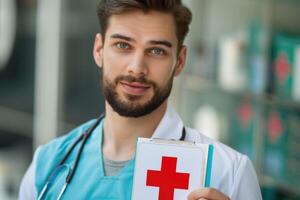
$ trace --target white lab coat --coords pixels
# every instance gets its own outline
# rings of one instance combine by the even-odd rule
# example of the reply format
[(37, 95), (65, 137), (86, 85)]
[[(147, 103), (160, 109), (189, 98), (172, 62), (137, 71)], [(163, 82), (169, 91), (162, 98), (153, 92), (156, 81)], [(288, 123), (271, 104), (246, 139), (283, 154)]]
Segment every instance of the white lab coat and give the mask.
[[(211, 186), (225, 194), (232, 200), (262, 200), (260, 189), (255, 171), (250, 161), (247, 156), (241, 154), (227, 146), (207, 137), (195, 130), (186, 127), (186, 131), (187, 135), (185, 140), (190, 141), (195, 141), (200, 143), (213, 144), (214, 148), (214, 152), (212, 164)], [(181, 137), (183, 125), (184, 125), (177, 113), (169, 106), (163, 118), (153, 134), (153, 138), (175, 139), (177, 140)], [(36, 189), (34, 184), (35, 180), (35, 158), (26, 173), (22, 181), (20, 189), (19, 200), (30, 200), (34, 199)]]

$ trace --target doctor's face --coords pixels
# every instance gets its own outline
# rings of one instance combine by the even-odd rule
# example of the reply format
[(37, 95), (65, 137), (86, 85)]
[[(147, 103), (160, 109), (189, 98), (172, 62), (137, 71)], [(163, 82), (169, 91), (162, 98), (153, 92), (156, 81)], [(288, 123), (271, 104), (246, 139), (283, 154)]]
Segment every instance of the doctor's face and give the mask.
[(96, 37), (94, 49), (94, 55), (97, 65), (103, 68), (103, 89), (106, 100), (110, 105), (119, 115), (129, 117), (139, 117), (150, 113), (161, 105), (168, 97), (171, 91), (174, 76), (179, 75), (184, 65), (186, 54), (186, 47), (182, 48), (179, 52), (177, 48), (178, 44), (174, 19), (172, 15), (154, 11), (148, 13), (144, 13), (140, 11), (131, 11), (118, 15), (114, 15), (109, 19), (109, 23), (104, 40), (99, 33)]

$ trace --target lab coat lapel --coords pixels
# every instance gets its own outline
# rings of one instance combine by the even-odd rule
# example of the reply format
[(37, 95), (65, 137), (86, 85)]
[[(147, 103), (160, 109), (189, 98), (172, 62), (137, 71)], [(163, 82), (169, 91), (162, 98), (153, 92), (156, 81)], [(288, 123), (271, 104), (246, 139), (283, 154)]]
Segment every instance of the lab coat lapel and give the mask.
[(179, 140), (182, 134), (183, 123), (179, 116), (178, 115), (172, 107), (168, 105), (165, 113), (157, 128), (152, 136), (152, 138), (171, 139)]

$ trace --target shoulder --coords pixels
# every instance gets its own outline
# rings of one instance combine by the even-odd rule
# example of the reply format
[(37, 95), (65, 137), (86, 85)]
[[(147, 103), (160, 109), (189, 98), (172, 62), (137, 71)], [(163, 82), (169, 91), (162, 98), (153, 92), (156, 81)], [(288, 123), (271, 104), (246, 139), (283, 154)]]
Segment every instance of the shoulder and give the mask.
[[(236, 196), (238, 190), (245, 190), (252, 191), (254, 195), (260, 196), (260, 192), (259, 185), (257, 179), (255, 170), (251, 162), (247, 156), (242, 154), (228, 146), (218, 141), (212, 139), (200, 133), (194, 129), (187, 128), (187, 139), (193, 141), (206, 144), (212, 144), (213, 146), (212, 176), (211, 177), (211, 187), (218, 189), (232, 198)], [(245, 197), (241, 197), (239, 192), (239, 198), (249, 199)], [(244, 182), (252, 183), (247, 185), (242, 183)], [(260, 199), (259, 197), (255, 199)], [(255, 198), (248, 198), (253, 199)]]
[[(63, 158), (66, 154), (70, 147), (82, 133), (83, 133), (93, 124), (95, 120), (91, 120), (75, 128), (65, 135), (58, 138), (54, 139), (45, 145), (39, 146), (35, 153), (34, 166), (35, 179), (35, 183), (36, 187), (39, 191), (52, 171), (58, 164)], [(72, 160), (74, 156), (71, 153), (69, 160)]]
[(205, 144), (212, 144), (214, 148), (214, 158), (216, 157), (217, 159), (222, 158), (223, 162), (224, 162), (225, 166), (230, 165), (231, 165), (236, 168), (239, 166), (237, 166), (246, 156), (242, 154), (228, 146), (216, 140), (210, 138), (200, 133), (196, 130), (195, 129), (187, 128), (187, 134), (188, 132), (187, 139), (189, 140)]
[(75, 142), (78, 137), (83, 133), (94, 123), (95, 119), (94, 119), (80, 125), (69, 132), (65, 135), (54, 139), (49, 142), (49, 143), (39, 146), (35, 153), (36, 160), (36, 164), (37, 166), (36, 171), (40, 172), (41, 170), (38, 169), (43, 169), (42, 171), (45, 171), (45, 169), (51, 169), (59, 163), (69, 149), (71, 145)]

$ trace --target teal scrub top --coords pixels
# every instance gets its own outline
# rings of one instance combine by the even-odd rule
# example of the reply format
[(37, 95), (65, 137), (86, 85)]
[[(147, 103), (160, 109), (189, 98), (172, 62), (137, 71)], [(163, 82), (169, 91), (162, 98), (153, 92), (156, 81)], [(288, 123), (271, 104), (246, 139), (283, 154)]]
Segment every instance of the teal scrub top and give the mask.
[[(74, 176), (67, 188), (62, 198), (63, 199), (90, 199), (113, 200), (130, 200), (132, 191), (134, 166), (134, 160), (129, 161), (121, 171), (115, 176), (105, 176), (104, 173), (102, 153), (102, 132), (103, 120), (96, 128), (86, 143), (82, 153)], [(39, 149), (36, 162), (36, 175), (35, 184), (39, 195), (46, 182), (48, 177), (53, 171), (66, 153), (75, 140), (95, 122), (95, 119), (84, 124), (72, 131), (67, 135), (57, 139)], [(73, 167), (80, 144), (77, 144), (76, 148), (74, 149), (65, 163), (65, 167), (61, 170), (55, 179), (54, 183), (49, 188), (44, 199), (56, 199), (58, 196), (65, 182), (65, 180), (69, 170)]]

